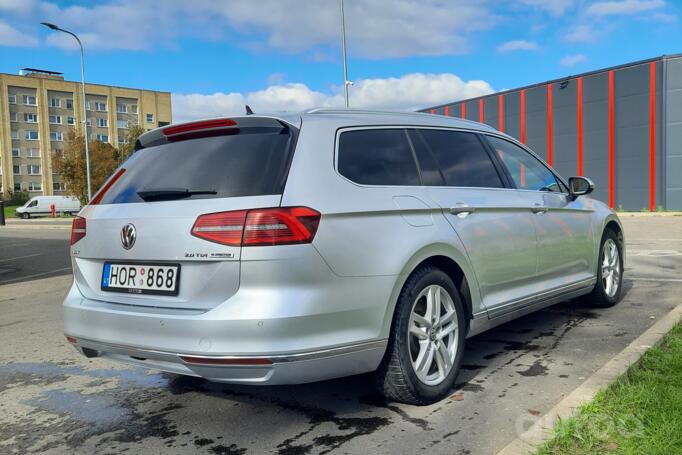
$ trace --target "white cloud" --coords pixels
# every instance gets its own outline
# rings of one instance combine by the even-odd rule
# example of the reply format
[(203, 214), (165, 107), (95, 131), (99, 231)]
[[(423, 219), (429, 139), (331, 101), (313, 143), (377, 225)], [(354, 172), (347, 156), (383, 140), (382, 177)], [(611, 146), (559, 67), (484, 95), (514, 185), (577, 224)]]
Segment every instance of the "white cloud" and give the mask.
[(522, 50), (527, 51), (538, 50), (538, 45), (537, 43), (525, 40), (512, 40), (502, 44), (497, 48), (498, 52), (505, 52), (518, 51)]
[(569, 55), (562, 58), (561, 57), (560, 64), (563, 66), (569, 67), (577, 65), (577, 64), (585, 62), (587, 59), (586, 55), (581, 54), (577, 54), (575, 55)]
[(568, 9), (574, 4), (574, 0), (520, 0), (520, 3), (525, 5), (542, 9), (554, 15), (563, 15), (567, 9)]
[(0, 46), (34, 47), (38, 44), (37, 38), (23, 33), (13, 27), (2, 21), (0, 21)]
[[(61, 5), (53, 0), (40, 2), (33, 0), (22, 1), (0, 0), (0, 11), (4, 10), (36, 28), (39, 21), (51, 21), (77, 33), (89, 49), (147, 50), (161, 46), (172, 47), (183, 37), (220, 41), (233, 37), (235, 32), (240, 35), (239, 43), (255, 50), (275, 50), (287, 53), (298, 53), (307, 51), (317, 59), (336, 58), (340, 40), (340, 10), (338, 1), (302, 0), (290, 1), (272, 0), (235, 0), (225, 1), (203, 0), (166, 0), (162, 3), (152, 0), (109, 0), (105, 2), (85, 2), (72, 5)], [(433, 56), (462, 54), (468, 50), (467, 43), (472, 32), (489, 28), (497, 24), (497, 15), (491, 11), (490, 3), (477, 0), (392, 0), (389, 4), (384, 0), (353, 0), (346, 3), (346, 23), (349, 53), (354, 57), (371, 58), (397, 58), (407, 56)], [(48, 45), (73, 49), (73, 40), (55, 33), (48, 38)]]
[(592, 26), (583, 24), (584, 25), (577, 25), (564, 36), (564, 40), (569, 42), (584, 43), (593, 42), (596, 38), (596, 34)]
[(666, 3), (662, 0), (623, 0), (619, 1), (602, 1), (594, 3), (587, 9), (587, 13), (596, 16), (621, 15), (631, 15), (658, 9), (663, 8)]
[[(451, 73), (435, 74), (411, 73), (398, 78), (372, 79), (358, 80), (350, 89), (350, 105), (357, 108), (400, 109), (414, 110), (423, 107), (491, 93), (493, 89), (487, 82), (478, 80), (464, 81)], [(295, 112), (314, 107), (336, 107), (343, 106), (343, 97), (339, 89), (332, 93), (326, 93), (312, 90), (303, 83), (291, 83), (280, 85), (273, 85), (258, 91), (246, 93), (182, 94), (174, 94), (172, 99), (175, 122), (217, 116), (243, 114), (247, 103), (255, 112), (273, 112), (286, 111)]]

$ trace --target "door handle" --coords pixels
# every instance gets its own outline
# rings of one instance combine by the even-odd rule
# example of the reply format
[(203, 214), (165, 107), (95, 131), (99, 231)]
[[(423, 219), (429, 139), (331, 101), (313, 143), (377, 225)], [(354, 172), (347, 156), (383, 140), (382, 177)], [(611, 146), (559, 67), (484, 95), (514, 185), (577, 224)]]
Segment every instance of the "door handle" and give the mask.
[(545, 208), (542, 204), (536, 203), (535, 203), (531, 209), (531, 211), (535, 214), (541, 215), (547, 212), (548, 211), (546, 207)]
[(450, 208), (450, 212), (451, 214), (456, 215), (462, 218), (467, 216), (475, 211), (475, 207), (472, 207), (462, 203), (457, 203), (454, 207)]

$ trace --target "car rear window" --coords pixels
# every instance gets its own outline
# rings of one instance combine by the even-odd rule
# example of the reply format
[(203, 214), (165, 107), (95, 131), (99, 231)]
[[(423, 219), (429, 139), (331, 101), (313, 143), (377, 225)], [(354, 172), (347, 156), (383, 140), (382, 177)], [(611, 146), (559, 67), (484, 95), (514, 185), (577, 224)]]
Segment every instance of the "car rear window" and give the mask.
[(194, 194), (184, 199), (219, 198), (282, 194), (294, 145), (294, 131), (289, 126), (240, 128), (237, 134), (187, 140), (154, 146), (137, 150), (124, 164), (125, 172), (104, 196), (101, 204), (110, 204), (144, 202), (137, 192), (153, 189), (166, 188), (181, 188), (190, 191), (210, 191), (216, 194)]
[(339, 140), (338, 163), (337, 167), (340, 174), (352, 181), (360, 184), (373, 185), (403, 185), (408, 186), (421, 185), (414, 156), (411, 149), (404, 129), (369, 129), (365, 130), (348, 131), (341, 133)]

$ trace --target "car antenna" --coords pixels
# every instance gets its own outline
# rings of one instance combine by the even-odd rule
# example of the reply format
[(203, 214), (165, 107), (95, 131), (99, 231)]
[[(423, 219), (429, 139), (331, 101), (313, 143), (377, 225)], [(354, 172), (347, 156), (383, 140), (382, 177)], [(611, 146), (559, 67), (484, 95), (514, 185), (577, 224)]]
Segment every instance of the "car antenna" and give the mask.
[(254, 115), (254, 113), (253, 111), (249, 105), (245, 105), (246, 113), (246, 115)]

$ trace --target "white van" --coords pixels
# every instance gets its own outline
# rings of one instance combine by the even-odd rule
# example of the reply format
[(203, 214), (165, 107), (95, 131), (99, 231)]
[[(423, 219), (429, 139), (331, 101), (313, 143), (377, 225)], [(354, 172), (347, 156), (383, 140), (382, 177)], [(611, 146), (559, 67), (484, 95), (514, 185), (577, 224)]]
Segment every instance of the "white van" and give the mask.
[(26, 219), (33, 217), (44, 216), (51, 216), (51, 205), (54, 204), (56, 214), (61, 215), (73, 215), (79, 212), (81, 208), (81, 204), (78, 198), (71, 196), (37, 196), (30, 199), (26, 204), (16, 209), (16, 216)]

